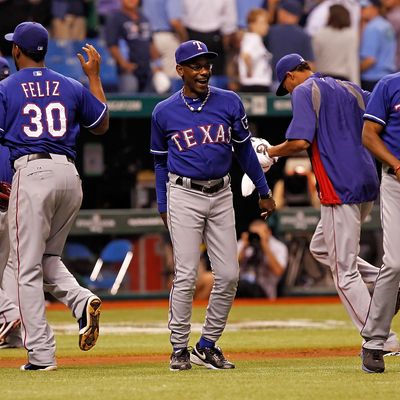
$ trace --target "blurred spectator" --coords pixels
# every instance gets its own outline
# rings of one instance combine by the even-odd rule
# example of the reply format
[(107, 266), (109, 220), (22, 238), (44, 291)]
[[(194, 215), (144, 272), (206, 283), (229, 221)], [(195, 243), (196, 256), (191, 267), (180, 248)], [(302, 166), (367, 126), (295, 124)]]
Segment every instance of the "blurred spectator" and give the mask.
[(336, 4), (331, 6), (330, 5), (327, 26), (320, 29), (317, 35), (314, 35), (312, 39), (316, 69), (322, 73), (339, 79), (352, 81), (360, 85), (359, 54), (358, 56), (359, 42), (358, 31), (350, 27), (351, 24), (349, 11), (342, 5)]
[(10, 74), (10, 67), (8, 62), (5, 58), (0, 56), (0, 81), (7, 78)]
[(248, 232), (243, 232), (238, 243), (238, 255), (240, 270), (240, 275), (237, 293), (236, 297), (267, 297), (274, 300), (277, 296), (277, 290), (279, 282), (286, 269), (288, 261), (288, 249), (286, 245), (273, 236), (270, 228), (263, 220), (257, 219), (250, 223)]
[(238, 27), (239, 30), (246, 30), (248, 25), (247, 17), (248, 17), (249, 12), (253, 9), (258, 8), (267, 8), (268, 4), (268, 0), (245, 0), (247, 1), (240, 0), (236, 0)]
[(360, 46), (360, 57), (361, 85), (364, 90), (372, 91), (375, 85), (382, 77), (395, 71), (396, 42), (394, 30), (389, 22), (380, 15), (380, 0), (360, 0), (361, 8), (361, 21), (364, 28), (362, 32)]
[(394, 30), (397, 43), (396, 54), (396, 70), (399, 71), (400, 69), (400, 0), (381, 0), (385, 10), (385, 15), (386, 19), (390, 22)]
[(217, 77), (226, 75), (226, 59), (228, 54), (232, 49), (232, 45), (237, 27), (237, 21), (236, 0), (182, 0), (183, 6), (183, 22), (188, 32), (189, 39), (198, 40), (204, 42), (210, 51), (220, 54), (215, 60), (213, 66), (213, 79), (212, 84), (215, 84)]
[(303, 14), (303, 9), (301, 3), (297, 0), (281, 0), (278, 5), (277, 14), (277, 24), (271, 26), (268, 34), (266, 38), (266, 47), (272, 54), (272, 62), (274, 85), (278, 84), (275, 74), (275, 67), (278, 60), (287, 54), (296, 53), (302, 54), (305, 60), (311, 62), (315, 61), (310, 37), (299, 24), (299, 20)]
[(97, 31), (99, 37), (105, 40), (105, 34), (104, 29), (107, 17), (108, 16), (121, 9), (121, 0), (95, 0), (95, 10), (97, 18)]
[(295, 206), (299, 207), (310, 206), (319, 209), (320, 203), (316, 187), (316, 180), (308, 157), (304, 156), (305, 157), (293, 157), (287, 158), (282, 179), (277, 181), (274, 187), (273, 194), (276, 204), (276, 209), (280, 209), (289, 206)]
[[(148, 18), (153, 34), (153, 42), (161, 56), (162, 69), (171, 80), (175, 81), (175, 83), (173, 91), (178, 90), (182, 83), (181, 79), (177, 78), (176, 65), (174, 54), (176, 49), (180, 43), (188, 40), (188, 34), (182, 22), (182, 5), (181, 0), (142, 0), (142, 8), (144, 15)], [(176, 86), (179, 82), (179, 87)]]
[(85, 5), (85, 0), (52, 0), (51, 12), (53, 16), (52, 25), (52, 38), (59, 40), (84, 40), (86, 37), (86, 28)]
[[(119, 91), (132, 93), (137, 92), (148, 92), (153, 90), (152, 79), (153, 73), (161, 69), (156, 62), (159, 58), (159, 54), (152, 41), (152, 38), (149, 21), (142, 13), (139, 8), (139, 0), (121, 0), (121, 10), (113, 13), (107, 17), (105, 29), (105, 37), (108, 48), (118, 67), (119, 81)], [(120, 39), (127, 45), (128, 54), (126, 55), (120, 50)], [(154, 66), (150, 65), (153, 60)]]
[(313, 36), (322, 28), (326, 26), (329, 16), (329, 10), (330, 6), (335, 4), (339, 4), (347, 8), (350, 14), (351, 20), (351, 27), (357, 30), (359, 29), (360, 15), (360, 7), (359, 0), (323, 0), (310, 11), (306, 21), (305, 28), (306, 32), (311, 36)]
[(239, 59), (239, 79), (242, 92), (266, 92), (270, 91), (270, 86), (272, 82), (272, 77), (271, 60), (272, 56), (265, 47), (263, 42), (263, 38), (267, 33), (269, 28), (268, 17), (268, 13), (265, 9), (259, 8), (251, 10), (248, 15), (248, 31), (244, 33), (241, 43)]

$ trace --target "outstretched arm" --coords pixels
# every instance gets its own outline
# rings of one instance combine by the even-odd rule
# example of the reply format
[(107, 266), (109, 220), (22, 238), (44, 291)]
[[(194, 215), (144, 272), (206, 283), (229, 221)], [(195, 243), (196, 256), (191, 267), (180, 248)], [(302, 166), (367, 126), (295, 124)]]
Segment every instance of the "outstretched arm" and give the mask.
[[(88, 57), (87, 62), (84, 57), (81, 53), (78, 53), (77, 56), (81, 64), (82, 69), (85, 74), (88, 78), (89, 82), (89, 89), (92, 94), (99, 100), (104, 103), (106, 103), (106, 99), (102, 85), (100, 74), (100, 70), (101, 56), (93, 46), (88, 44), (82, 48)], [(95, 128), (91, 130), (92, 133), (101, 135), (107, 132), (109, 125), (109, 117), (108, 110), (106, 114), (103, 118), (99, 125)]]

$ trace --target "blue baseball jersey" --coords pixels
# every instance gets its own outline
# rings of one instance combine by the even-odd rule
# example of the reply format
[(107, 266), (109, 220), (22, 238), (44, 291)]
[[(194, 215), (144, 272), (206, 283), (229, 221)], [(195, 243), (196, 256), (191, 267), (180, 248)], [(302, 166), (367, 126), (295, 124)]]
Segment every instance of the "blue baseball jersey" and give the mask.
[(373, 121), (383, 126), (384, 128), (381, 137), (388, 149), (395, 157), (400, 158), (400, 77), (400, 73), (395, 73), (382, 78), (377, 84), (374, 89), (364, 115), (364, 119)]
[(372, 156), (362, 143), (362, 131), (364, 108), (369, 99), (369, 94), (350, 82), (341, 83), (330, 77), (323, 77), (320, 73), (315, 73), (302, 84), (296, 87), (292, 93), (293, 118), (286, 132), (286, 138), (306, 140), (311, 144), (309, 153), (318, 185), (321, 203), (326, 205), (333, 204), (354, 204), (375, 200), (378, 194), (379, 183), (375, 163)]
[(80, 83), (47, 68), (25, 68), (12, 75), (7, 79), (0, 82), (0, 135), (2, 139), (2, 143), (9, 147), (11, 162), (24, 155), (42, 152), (66, 155), (75, 160), (76, 154), (76, 140), (80, 130), (80, 124), (87, 128), (92, 129), (98, 125), (106, 114), (107, 106), (101, 102)]
[(9, 150), (6, 146), (0, 145), (0, 182), (7, 182), (11, 184), (13, 175), (14, 173), (11, 164), (10, 159), (10, 155)]
[[(158, 203), (160, 212), (166, 211), (166, 191), (165, 186), (168, 171), (181, 176), (199, 180), (208, 180), (221, 178), (229, 172), (232, 162), (232, 147), (242, 168), (254, 182), (260, 194), (266, 194), (269, 189), (256, 155), (251, 144), (246, 114), (240, 98), (236, 93), (210, 86), (210, 95), (203, 109), (199, 112), (190, 111), (183, 99), (180, 91), (174, 94), (167, 99), (157, 104), (152, 114), (151, 129), (151, 143), (150, 150), (155, 156), (155, 163)], [(186, 102), (195, 109), (199, 107), (203, 100), (185, 97)]]

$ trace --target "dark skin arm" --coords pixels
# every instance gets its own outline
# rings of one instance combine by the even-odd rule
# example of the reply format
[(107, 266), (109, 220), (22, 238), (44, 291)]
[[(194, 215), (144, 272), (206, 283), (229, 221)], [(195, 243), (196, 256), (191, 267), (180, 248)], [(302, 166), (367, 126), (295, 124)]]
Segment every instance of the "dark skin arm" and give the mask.
[(163, 221), (164, 225), (168, 231), (167, 215), (167, 214), (165, 211), (164, 213), (160, 213), (160, 215)]
[(302, 151), (307, 149), (311, 144), (305, 140), (299, 139), (294, 140), (288, 140), (278, 145), (269, 147), (267, 150), (268, 155), (271, 157), (280, 156), (278, 157), (287, 156), (291, 156), (296, 154)]
[(398, 168), (400, 165), (400, 160), (395, 157), (388, 149), (381, 138), (381, 134), (383, 131), (383, 126), (377, 123), (367, 120), (364, 123), (362, 134), (362, 141), (364, 146), (379, 160), (393, 168), (396, 172), (396, 178), (400, 181), (400, 168)]
[[(99, 54), (95, 48), (92, 45), (88, 44), (82, 48), (88, 56), (87, 62), (82, 54), (78, 53), (77, 56), (81, 64), (81, 68), (88, 78), (89, 82), (89, 89), (92, 94), (99, 100), (104, 103), (106, 103), (106, 99), (102, 85), (100, 74), (100, 68), (101, 58)], [(107, 113), (99, 124), (94, 128), (90, 130), (93, 134), (98, 135), (102, 135), (106, 133), (109, 127), (109, 116), (107, 111)]]

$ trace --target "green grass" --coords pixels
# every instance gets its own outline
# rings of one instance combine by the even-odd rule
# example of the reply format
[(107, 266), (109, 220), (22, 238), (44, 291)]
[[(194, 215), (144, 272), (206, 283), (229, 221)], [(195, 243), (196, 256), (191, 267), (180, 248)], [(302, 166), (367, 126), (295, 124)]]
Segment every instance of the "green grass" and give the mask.
[[(400, 357), (386, 358), (386, 372), (382, 374), (366, 374), (361, 371), (359, 357), (322, 357), (256, 359), (252, 360), (235, 359), (235, 351), (266, 351), (317, 348), (359, 347), (361, 340), (360, 336), (352, 326), (341, 305), (303, 305), (252, 306), (235, 306), (231, 314), (230, 323), (256, 320), (306, 320), (319, 321), (332, 320), (345, 322), (344, 326), (331, 329), (303, 329), (289, 328), (249, 329), (242, 331), (226, 331), (219, 343), (238, 367), (231, 371), (211, 371), (196, 367), (189, 371), (171, 373), (168, 368), (169, 339), (168, 334), (102, 334), (94, 350), (84, 354), (77, 348), (77, 335), (57, 335), (57, 356), (90, 358), (101, 356), (111, 356), (165, 354), (165, 362), (141, 362), (124, 365), (78, 365), (60, 365), (57, 372), (21, 372), (14, 368), (0, 368), (2, 386), (1, 399), (44, 399), (61, 400), (90, 399), (101, 400), (106, 399), (165, 400), (181, 399), (200, 400), (285, 399), (350, 399), (389, 399), (398, 397), (397, 389), (400, 370)], [(167, 310), (163, 308), (142, 309), (103, 310), (101, 322), (109, 324), (128, 324), (167, 323)], [(52, 324), (74, 322), (68, 311), (50, 311), (48, 316)], [(25, 350), (15, 349), (0, 351), (0, 367), (2, 360), (20, 358), (24, 362)], [(194, 322), (202, 322), (205, 308), (195, 308), (193, 318)], [(198, 339), (198, 333), (192, 333), (191, 345)], [(399, 324), (395, 318), (394, 328), (400, 331)]]

